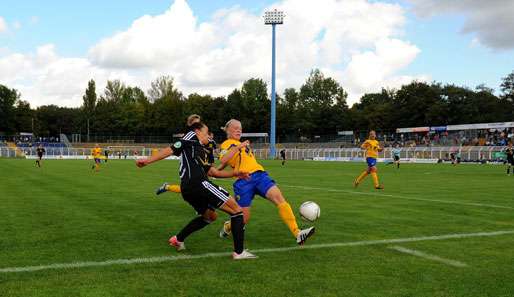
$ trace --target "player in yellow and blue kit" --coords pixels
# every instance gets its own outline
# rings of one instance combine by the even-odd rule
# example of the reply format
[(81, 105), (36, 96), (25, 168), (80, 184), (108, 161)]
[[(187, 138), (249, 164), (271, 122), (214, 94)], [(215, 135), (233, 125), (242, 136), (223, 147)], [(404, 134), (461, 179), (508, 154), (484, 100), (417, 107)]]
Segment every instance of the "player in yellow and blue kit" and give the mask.
[(378, 152), (382, 151), (382, 149), (379, 144), (379, 143), (376, 139), (376, 133), (372, 130), (369, 134), (369, 139), (364, 142), (361, 146), (362, 149), (366, 150), (366, 160), (368, 168), (360, 174), (354, 182), (354, 187), (357, 187), (367, 175), (371, 175), (373, 179), (375, 189), (383, 189), (383, 186), (379, 184), (376, 165), (377, 163)]
[[(219, 169), (222, 169), (228, 165), (236, 171), (242, 171), (250, 173), (250, 179), (239, 178), (233, 185), (235, 195), (239, 198), (238, 201), (239, 206), (243, 209), (244, 221), (246, 225), (250, 218), (250, 209), (255, 194), (265, 198), (276, 205), (279, 215), (296, 239), (297, 244), (301, 245), (315, 232), (315, 228), (311, 227), (301, 230), (298, 227), (296, 219), (291, 207), (282, 194), (280, 190), (264, 169), (257, 161), (249, 146), (249, 141), (241, 142), (242, 126), (240, 121), (232, 119), (225, 124), (225, 131), (228, 139), (220, 145), (221, 151), (219, 155), (221, 163)], [(221, 237), (227, 236), (230, 232), (230, 224), (226, 222), (220, 232)]]
[(100, 168), (100, 166), (102, 155), (102, 150), (97, 143), (96, 145), (95, 143), (95, 148), (93, 148), (92, 153), (92, 155), (94, 159), (95, 164), (91, 168), (98, 172)]

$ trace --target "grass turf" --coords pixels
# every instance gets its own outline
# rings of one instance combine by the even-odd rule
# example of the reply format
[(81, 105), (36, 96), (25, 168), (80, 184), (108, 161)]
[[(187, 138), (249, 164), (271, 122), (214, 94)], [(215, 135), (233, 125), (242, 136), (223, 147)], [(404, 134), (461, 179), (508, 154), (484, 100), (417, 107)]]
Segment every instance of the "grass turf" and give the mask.
[[(404, 243), (308, 249), (259, 254), (260, 259), (237, 262), (227, 257), (193, 259), (154, 263), (46, 270), (31, 272), (0, 273), (0, 296), (323, 296), (514, 296), (514, 235), (493, 236)], [(167, 193), (156, 198), (154, 191), (163, 181), (178, 182), (177, 162), (165, 161), (138, 170), (132, 161), (110, 160), (97, 174), (91, 171), (91, 162), (74, 160), (44, 160), (42, 168), (34, 168), (34, 160), (0, 159), (0, 268), (178, 255), (176, 251), (167, 245), (167, 238), (176, 232), (194, 216), (193, 210), (176, 194)], [(379, 164), (379, 176), (386, 188), (381, 191), (373, 190), (370, 177), (358, 188), (353, 190), (352, 181), (363, 170), (364, 164), (292, 161), (281, 167), (280, 161), (262, 161), (295, 210), (303, 201), (314, 200), (321, 206), (321, 218), (316, 222), (317, 232), (307, 245), (452, 234), (514, 230), (514, 177), (507, 177), (502, 166), (479, 165), (403, 164), (400, 169)], [(278, 217), (276, 207), (263, 199), (257, 197), (253, 204), (251, 223), (247, 226), (246, 245), (251, 250), (295, 246), (295, 240)], [(219, 220), (188, 238), (186, 256), (231, 251), (232, 241), (217, 238), (218, 230), (226, 216), (220, 213)], [(393, 244), (465, 263), (469, 266), (460, 268), (387, 249)], [(216, 183), (231, 191), (231, 180), (216, 179)]]

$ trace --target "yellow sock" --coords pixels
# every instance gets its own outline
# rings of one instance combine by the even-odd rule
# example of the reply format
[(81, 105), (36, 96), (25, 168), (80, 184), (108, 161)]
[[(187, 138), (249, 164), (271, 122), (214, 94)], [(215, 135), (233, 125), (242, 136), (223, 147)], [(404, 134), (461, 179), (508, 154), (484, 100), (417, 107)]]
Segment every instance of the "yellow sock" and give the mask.
[(368, 175), (368, 172), (366, 171), (364, 171), (357, 177), (356, 182), (359, 183)]
[(96, 171), (98, 171), (100, 167), (101, 166), (97, 163), (96, 162), (95, 167)]
[(296, 237), (300, 231), (297, 224), (296, 219), (292, 210), (288, 202), (283, 202), (277, 206), (279, 214), (284, 223), (287, 225), (293, 235)]
[(181, 187), (178, 185), (167, 185), (166, 187), (166, 191), (174, 192), (177, 193), (181, 193)]
[(380, 186), (379, 185), (379, 182), (377, 173), (376, 172), (372, 172), (371, 175), (373, 179), (374, 185), (376, 187)]

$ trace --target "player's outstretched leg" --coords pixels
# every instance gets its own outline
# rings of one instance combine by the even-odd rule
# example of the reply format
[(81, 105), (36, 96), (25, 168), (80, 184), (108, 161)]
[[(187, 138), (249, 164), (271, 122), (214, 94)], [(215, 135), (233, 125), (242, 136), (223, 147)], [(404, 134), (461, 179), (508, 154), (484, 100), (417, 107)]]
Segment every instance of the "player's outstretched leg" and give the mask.
[(169, 185), (169, 183), (165, 182), (156, 190), (156, 195), (159, 195), (165, 192), (168, 192), (181, 193), (181, 187), (178, 185), (172, 184), (174, 185)]
[(258, 258), (257, 256), (251, 253), (244, 249), (244, 217), (243, 212), (241, 208), (233, 197), (231, 197), (219, 208), (231, 215), (230, 221), (233, 238), (234, 250), (232, 256), (234, 260), (240, 260)]
[(184, 242), (187, 237), (193, 233), (203, 228), (208, 225), (212, 222), (208, 217), (215, 217), (215, 214), (211, 214), (212, 210), (207, 210), (205, 214), (201, 216), (198, 216), (193, 219), (177, 234), (169, 239), (169, 244), (177, 249), (177, 251), (185, 250), (185, 246)]
[(357, 187), (362, 181), (363, 180), (367, 177), (369, 173), (368, 170), (363, 171), (356, 179), (355, 179), (353, 183), (354, 187)]

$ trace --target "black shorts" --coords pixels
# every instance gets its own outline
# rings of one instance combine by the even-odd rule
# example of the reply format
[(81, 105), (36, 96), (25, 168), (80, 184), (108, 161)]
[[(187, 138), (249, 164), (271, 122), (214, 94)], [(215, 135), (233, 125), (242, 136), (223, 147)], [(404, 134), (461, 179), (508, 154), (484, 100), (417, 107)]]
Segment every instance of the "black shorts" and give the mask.
[(507, 164), (509, 164), (514, 165), (514, 158), (507, 158)]
[(394, 161), (399, 161), (400, 159), (400, 157), (398, 156), (394, 156)]
[(43, 156), (42, 154), (38, 154), (38, 158), (41, 160)]
[(221, 187), (214, 184), (207, 180), (191, 185), (181, 185), (181, 189), (183, 198), (186, 201), (195, 209), (198, 214), (204, 214), (207, 209), (215, 210), (223, 205), (227, 201), (230, 199), (230, 195), (228, 191), (227, 191)]

